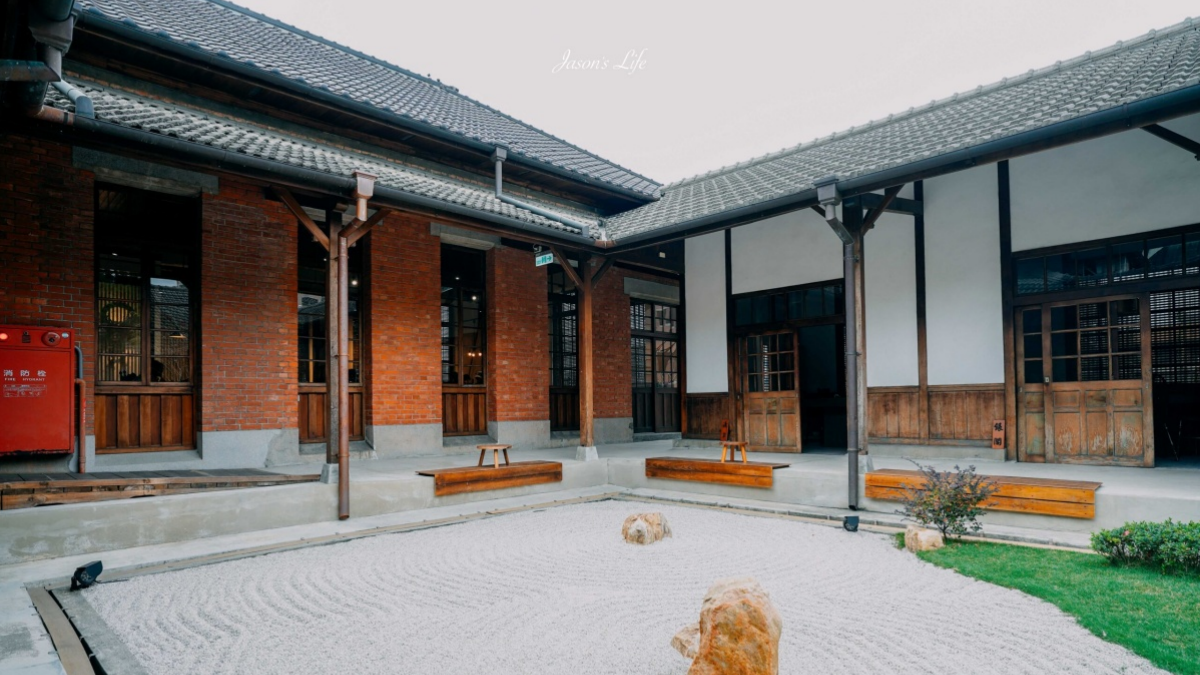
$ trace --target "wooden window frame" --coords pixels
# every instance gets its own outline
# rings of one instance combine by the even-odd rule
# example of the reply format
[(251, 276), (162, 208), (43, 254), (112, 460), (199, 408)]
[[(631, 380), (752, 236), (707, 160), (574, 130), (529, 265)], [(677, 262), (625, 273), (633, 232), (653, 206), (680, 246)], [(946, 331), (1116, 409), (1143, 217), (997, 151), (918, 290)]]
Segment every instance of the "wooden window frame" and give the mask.
[[(453, 287), (456, 291), (456, 301), (461, 309), (462, 299), (465, 293), (476, 293), (479, 299), (471, 302), (478, 302), (479, 322), (478, 329), (479, 335), (479, 347), (481, 352), (479, 366), (482, 382), (462, 383), (465, 361), (463, 349), (463, 323), (460, 316), (457, 322), (449, 322), (456, 326), (455, 343), (455, 358), (454, 363), (457, 381), (446, 382), (443, 375), (442, 386), (444, 390), (459, 389), (486, 389), (489, 383), (487, 363), (489, 358), (487, 337), (488, 323), (487, 317), (488, 299), (486, 288), (486, 252), (442, 243), (441, 249), (443, 252), (448, 249), (466, 252), (479, 257), (484, 283), (479, 287), (457, 286)], [(448, 322), (442, 321), (441, 324), (444, 329)], [(442, 359), (441, 364), (449, 363)], [(445, 307), (444, 303), (439, 307)]]

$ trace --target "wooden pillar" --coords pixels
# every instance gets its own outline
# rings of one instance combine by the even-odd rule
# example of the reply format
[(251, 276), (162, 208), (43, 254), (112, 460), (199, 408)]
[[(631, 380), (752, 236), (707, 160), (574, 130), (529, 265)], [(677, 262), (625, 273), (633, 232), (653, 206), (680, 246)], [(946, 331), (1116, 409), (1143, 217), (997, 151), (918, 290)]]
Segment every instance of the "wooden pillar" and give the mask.
[(343, 226), (341, 213), (333, 210), (328, 210), (326, 214), (329, 242), (327, 249), (327, 277), (325, 297), (326, 309), (326, 399), (327, 408), (326, 441), (327, 448), (326, 463), (331, 464), (338, 462), (338, 447), (341, 418), (339, 406), (340, 370), (336, 365), (335, 358), (340, 336), (340, 323), (342, 313), (340, 307), (340, 294), (339, 248), (337, 244)]
[[(914, 214), (914, 244), (916, 305), (918, 365), (918, 430), (921, 443), (927, 443), (929, 439), (929, 413), (927, 323), (925, 228), (923, 213)], [(923, 203), (923, 182), (918, 181), (914, 183), (914, 199)]]
[(1001, 279), (1004, 386), (1006, 450), (1006, 460), (1018, 461), (1017, 406), (1016, 389), (1018, 385), (1016, 374), (1013, 298), (1014, 286), (1012, 253), (1011, 212), (1009, 172), (1009, 162), (1005, 160), (997, 163), (999, 222), (999, 242)]
[(739, 363), (740, 355), (738, 342), (735, 333), (735, 310), (732, 294), (732, 229), (724, 229), (724, 279), (727, 356), (727, 378), (728, 404), (727, 413), (729, 417), (729, 440), (744, 440), (741, 434), (741, 406), (742, 402)]
[[(580, 399), (580, 448), (576, 455), (578, 459), (594, 458), (595, 454), (593, 392), (594, 386), (593, 311), (594, 298), (593, 275), (590, 258), (585, 256), (580, 259), (578, 274), (582, 283), (578, 284), (579, 298), (578, 314), (579, 344), (579, 370), (578, 374)], [(564, 266), (569, 266), (569, 261), (563, 260)]]

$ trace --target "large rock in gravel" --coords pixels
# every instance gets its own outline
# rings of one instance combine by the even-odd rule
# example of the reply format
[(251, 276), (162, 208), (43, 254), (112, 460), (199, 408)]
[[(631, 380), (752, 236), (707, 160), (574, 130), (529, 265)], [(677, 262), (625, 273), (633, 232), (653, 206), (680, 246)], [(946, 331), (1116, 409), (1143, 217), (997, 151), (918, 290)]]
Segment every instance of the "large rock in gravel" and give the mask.
[(660, 513), (642, 513), (629, 516), (623, 523), (622, 534), (626, 542), (645, 545), (659, 541), (664, 538), (672, 536), (671, 530), (664, 516)]
[(905, 534), (905, 548), (912, 552), (928, 551), (944, 547), (944, 539), (942, 533), (936, 530), (921, 528), (914, 524), (909, 524), (906, 529)]
[(672, 639), (671, 644), (683, 657), (690, 659), (694, 659), (698, 652), (700, 636), (700, 626), (699, 622), (694, 622), (679, 630)]
[(782, 628), (782, 619), (769, 597), (753, 577), (744, 577), (721, 580), (710, 587), (702, 606), (699, 625), (700, 637), (696, 656), (687, 675), (777, 675), (779, 670), (779, 644)]

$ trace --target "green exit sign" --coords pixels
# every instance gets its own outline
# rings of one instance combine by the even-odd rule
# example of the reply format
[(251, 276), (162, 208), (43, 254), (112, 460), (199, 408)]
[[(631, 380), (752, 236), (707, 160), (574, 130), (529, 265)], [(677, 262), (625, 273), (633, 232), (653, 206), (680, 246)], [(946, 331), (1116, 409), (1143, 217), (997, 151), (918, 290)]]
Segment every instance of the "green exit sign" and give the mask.
[(543, 253), (537, 255), (535, 259), (535, 266), (543, 266), (551, 264), (554, 262), (554, 253)]

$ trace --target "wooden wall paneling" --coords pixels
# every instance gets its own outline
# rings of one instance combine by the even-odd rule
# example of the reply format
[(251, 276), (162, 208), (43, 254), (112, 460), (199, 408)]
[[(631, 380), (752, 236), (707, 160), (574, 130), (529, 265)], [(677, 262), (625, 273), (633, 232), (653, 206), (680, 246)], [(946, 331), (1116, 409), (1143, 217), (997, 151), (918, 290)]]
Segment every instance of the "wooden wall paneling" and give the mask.
[(687, 426), (684, 430), (684, 435), (689, 438), (719, 440), (721, 424), (726, 419), (733, 423), (730, 411), (731, 396), (726, 393), (692, 393), (685, 398), (685, 405), (687, 409)]
[(146, 388), (130, 388), (129, 392), (104, 392), (95, 394), (94, 403), (96, 449), (103, 454), (112, 453), (163, 450), (190, 449), (195, 447), (195, 396), (191, 393), (159, 392)]
[(992, 420), (1002, 417), (1004, 410), (1004, 387), (1000, 384), (979, 385), (932, 385), (927, 387), (925, 406), (928, 411), (927, 424), (923, 425), (921, 418), (921, 388), (916, 386), (900, 387), (875, 387), (868, 390), (868, 431), (870, 440), (875, 442), (909, 444), (924, 443), (938, 444), (961, 443), (972, 445), (990, 444)]
[(479, 387), (445, 387), (443, 391), (443, 435), (476, 435), (486, 433), (486, 389)]

